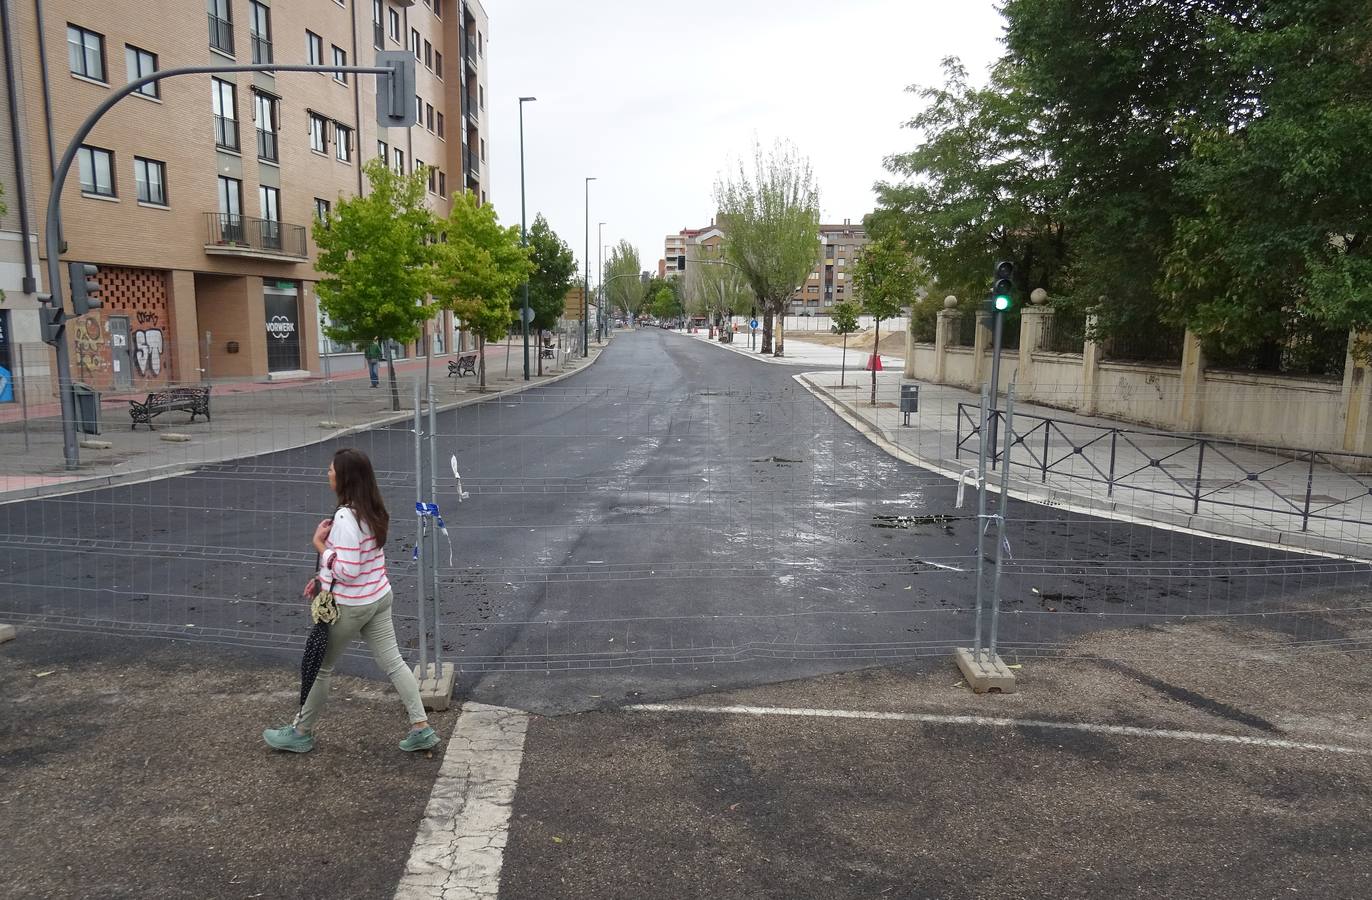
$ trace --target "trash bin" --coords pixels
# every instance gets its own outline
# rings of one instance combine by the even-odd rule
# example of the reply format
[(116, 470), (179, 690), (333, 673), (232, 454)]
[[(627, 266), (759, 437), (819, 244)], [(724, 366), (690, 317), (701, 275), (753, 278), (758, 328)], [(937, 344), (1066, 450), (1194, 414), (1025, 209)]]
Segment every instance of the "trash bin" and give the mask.
[(86, 383), (73, 383), (71, 388), (74, 402), (77, 429), (85, 434), (94, 435), (100, 434), (100, 410), (101, 394)]
[(909, 426), (909, 417), (911, 413), (917, 413), (919, 409), (919, 384), (901, 384), (900, 410), (903, 415), (903, 426)]

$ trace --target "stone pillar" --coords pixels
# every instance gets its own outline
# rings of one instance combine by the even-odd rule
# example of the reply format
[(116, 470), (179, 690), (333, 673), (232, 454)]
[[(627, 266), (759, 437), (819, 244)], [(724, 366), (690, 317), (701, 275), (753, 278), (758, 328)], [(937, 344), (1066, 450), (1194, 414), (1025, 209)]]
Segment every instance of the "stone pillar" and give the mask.
[(973, 351), (974, 355), (973, 382), (972, 388), (979, 390), (982, 384), (987, 382), (990, 376), (990, 354), (993, 338), (992, 329), (994, 325), (993, 314), (987, 311), (978, 310), (976, 314), (976, 326)]
[(319, 351), (320, 334), (322, 330), (321, 316), (314, 281), (299, 281), (299, 294), (298, 304), (300, 313), (300, 346), (301, 368), (315, 374), (322, 374), (322, 362)]
[(1358, 347), (1372, 347), (1372, 333), (1360, 333), (1352, 332), (1349, 336), (1342, 394), (1344, 426), (1342, 448), (1350, 452), (1361, 453), (1372, 453), (1372, 370), (1372, 361), (1359, 358)]
[(1180, 429), (1187, 432), (1198, 432), (1202, 430), (1204, 395), (1204, 378), (1205, 362), (1200, 338), (1188, 329), (1184, 336), (1183, 350), (1181, 366), (1181, 391), (1178, 421)]
[(957, 298), (950, 294), (944, 301), (944, 309), (938, 312), (936, 318), (935, 353), (935, 365), (933, 381), (937, 383), (946, 383), (947, 350), (953, 343), (957, 334), (962, 313), (956, 309)]
[(194, 272), (186, 270), (167, 271), (167, 292), (169, 320), (172, 346), (168, 349), (172, 355), (172, 371), (178, 380), (184, 382), (198, 382), (204, 378), (204, 368), (201, 358), (202, 352), (205, 348), (204, 335), (200, 330), (197, 309)]
[(1085, 337), (1083, 345), (1082, 390), (1078, 410), (1084, 415), (1094, 415), (1098, 407), (1098, 394), (1102, 345), (1091, 337), (1097, 324), (1095, 316), (1088, 316), (1085, 325)]
[(1033, 353), (1039, 350), (1044, 336), (1053, 316), (1053, 310), (1045, 304), (1047, 300), (1047, 292), (1040, 288), (1033, 291), (1031, 295), (1032, 306), (1022, 308), (1018, 357), (1017, 382), (1020, 396), (1027, 398), (1033, 393), (1036, 387), (1033, 364)]

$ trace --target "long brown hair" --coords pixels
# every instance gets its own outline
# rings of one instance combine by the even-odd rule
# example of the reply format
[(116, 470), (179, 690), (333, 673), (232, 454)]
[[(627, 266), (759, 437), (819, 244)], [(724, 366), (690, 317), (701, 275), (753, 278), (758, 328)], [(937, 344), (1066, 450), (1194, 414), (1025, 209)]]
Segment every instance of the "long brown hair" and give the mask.
[(350, 508), (361, 522), (367, 526), (379, 547), (384, 545), (387, 538), (389, 519), (370, 459), (364, 452), (346, 447), (337, 451), (333, 458), (333, 464), (338, 506)]

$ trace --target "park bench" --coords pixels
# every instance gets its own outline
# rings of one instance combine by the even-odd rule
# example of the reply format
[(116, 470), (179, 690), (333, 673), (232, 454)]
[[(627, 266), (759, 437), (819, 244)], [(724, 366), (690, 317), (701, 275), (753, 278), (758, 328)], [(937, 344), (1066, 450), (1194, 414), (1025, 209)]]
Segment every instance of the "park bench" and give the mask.
[(153, 418), (165, 412), (176, 410), (191, 412), (190, 422), (194, 422), (198, 415), (203, 415), (207, 421), (210, 420), (210, 386), (195, 386), (193, 387), (177, 387), (149, 393), (144, 401), (129, 400), (131, 421), (131, 430), (136, 428), (138, 424), (147, 424), (150, 430), (155, 430), (152, 422)]
[(476, 375), (476, 367), (477, 355), (475, 352), (460, 354), (456, 360), (449, 361), (448, 366), (448, 377), (456, 376)]

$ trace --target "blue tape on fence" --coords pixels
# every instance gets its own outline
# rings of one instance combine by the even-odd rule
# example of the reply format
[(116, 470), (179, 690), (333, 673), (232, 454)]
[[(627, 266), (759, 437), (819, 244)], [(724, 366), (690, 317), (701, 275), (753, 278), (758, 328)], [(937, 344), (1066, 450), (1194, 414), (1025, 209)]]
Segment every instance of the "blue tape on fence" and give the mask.
[[(454, 550), (451, 538), (448, 532), (437, 503), (429, 503), (421, 501), (416, 501), (416, 513), (422, 518), (433, 518), (437, 528), (447, 541), (450, 552), (450, 567), (454, 566)], [(417, 539), (414, 554), (414, 559), (419, 559), (419, 542)]]

